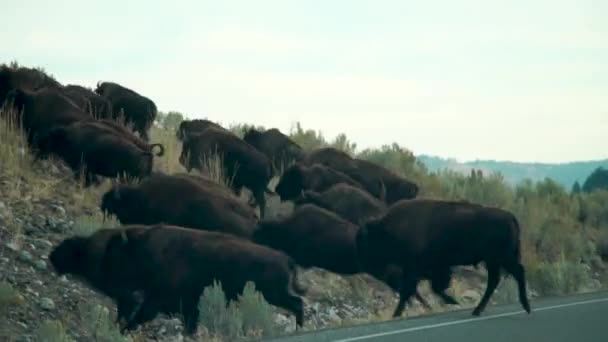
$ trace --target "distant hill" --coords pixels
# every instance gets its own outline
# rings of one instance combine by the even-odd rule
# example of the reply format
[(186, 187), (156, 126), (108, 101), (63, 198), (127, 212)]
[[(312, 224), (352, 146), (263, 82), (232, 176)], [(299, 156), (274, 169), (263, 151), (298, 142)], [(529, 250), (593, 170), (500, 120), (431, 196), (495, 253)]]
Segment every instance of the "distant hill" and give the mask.
[(608, 167), (608, 159), (600, 160), (550, 164), (548, 163), (522, 163), (505, 161), (485, 160), (479, 160), (461, 163), (453, 159), (424, 155), (420, 155), (416, 157), (425, 164), (431, 171), (435, 171), (443, 169), (448, 169), (465, 173), (469, 173), (472, 168), (480, 169), (484, 172), (499, 171), (509, 183), (515, 184), (527, 178), (534, 181), (541, 180), (548, 177), (558, 182), (570, 190), (573, 184), (577, 181), (582, 185), (585, 180), (592, 171), (601, 166)]

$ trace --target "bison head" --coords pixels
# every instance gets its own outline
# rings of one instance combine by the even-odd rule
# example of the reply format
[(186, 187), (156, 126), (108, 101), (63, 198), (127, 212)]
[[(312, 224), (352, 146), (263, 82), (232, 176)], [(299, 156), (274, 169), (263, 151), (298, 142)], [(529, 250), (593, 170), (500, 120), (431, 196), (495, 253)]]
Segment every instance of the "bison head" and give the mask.
[(263, 133), (259, 131), (254, 128), (250, 128), (243, 136), (243, 140), (248, 143), (255, 146), (257, 141), (262, 137)]
[(386, 203), (389, 205), (403, 199), (413, 199), (417, 196), (419, 191), (419, 187), (414, 183), (406, 180), (401, 179), (396, 182), (390, 182), (393, 184), (387, 184), (386, 199)]
[(139, 194), (137, 190), (131, 186), (127, 185), (114, 185), (111, 189), (106, 192), (102, 197), (100, 208), (105, 217), (115, 215), (121, 223), (126, 224), (139, 223), (131, 217), (138, 215), (136, 214), (137, 208), (142, 209), (145, 205), (145, 198)]
[(292, 200), (298, 197), (302, 193), (304, 184), (303, 183), (303, 176), (301, 166), (297, 164), (295, 164), (286, 169), (281, 177), (275, 189), (275, 191), (279, 196), (282, 201)]
[(49, 256), (49, 260), (56, 273), (60, 275), (66, 274), (83, 275), (86, 270), (85, 267), (87, 248), (86, 238), (82, 237), (72, 237), (64, 240), (52, 250)]

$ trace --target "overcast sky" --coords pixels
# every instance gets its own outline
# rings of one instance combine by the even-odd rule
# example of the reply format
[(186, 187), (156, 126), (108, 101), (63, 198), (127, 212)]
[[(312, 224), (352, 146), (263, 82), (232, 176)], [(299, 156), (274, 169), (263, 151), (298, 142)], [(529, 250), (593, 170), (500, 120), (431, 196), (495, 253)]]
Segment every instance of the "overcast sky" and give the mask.
[(98, 80), (117, 81), (153, 99), (161, 111), (177, 110), (191, 117), (206, 117), (223, 123), (248, 122), (288, 131), (294, 121), (300, 121), (304, 127), (321, 130), (329, 139), (342, 132), (363, 148), (396, 142), (418, 154), (431, 154), (463, 160), (480, 159), (555, 162), (608, 158), (608, 0), (413, 1), (399, 0), (220, 1), (68, 0), (41, 1), (23, 0), (12, 2), (1, 11), (0, 55), (5, 61), (16, 60), (25, 65), (43, 67), (63, 83), (77, 83), (93, 87)]

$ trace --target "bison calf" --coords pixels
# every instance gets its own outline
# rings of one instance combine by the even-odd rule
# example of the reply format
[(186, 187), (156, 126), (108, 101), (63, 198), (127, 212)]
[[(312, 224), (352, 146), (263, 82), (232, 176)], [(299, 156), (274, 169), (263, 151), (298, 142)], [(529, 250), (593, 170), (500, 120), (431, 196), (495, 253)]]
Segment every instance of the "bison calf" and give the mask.
[(230, 192), (221, 190), (219, 185), (210, 185), (210, 181), (200, 177), (185, 175), (172, 175), (156, 174), (147, 178), (136, 185), (116, 185), (104, 194), (101, 201), (101, 211), (107, 214), (114, 214), (122, 224), (151, 224), (164, 223), (200, 229), (221, 231), (243, 237), (249, 238), (257, 223), (257, 218), (253, 209), (244, 203)]
[(358, 259), (366, 270), (382, 269), (387, 264), (397, 264), (403, 268), (404, 276), (401, 286), (399, 303), (394, 312), (394, 316), (401, 315), (405, 302), (415, 292), (418, 281), (425, 278), (430, 280), (434, 291), (439, 294), (448, 304), (457, 302), (445, 293), (451, 278), (451, 267), (459, 265), (475, 265), (483, 261), (488, 271), (487, 288), (480, 302), (472, 314), (477, 316), (482, 312), (499, 282), (500, 269), (504, 269), (516, 279), (519, 291), (519, 299), (526, 312), (531, 312), (526, 293), (525, 272), (520, 260), (520, 228), (516, 217), (509, 212), (499, 209), (463, 202), (422, 199), (397, 201), (381, 217), (369, 220), (358, 233), (356, 239)]

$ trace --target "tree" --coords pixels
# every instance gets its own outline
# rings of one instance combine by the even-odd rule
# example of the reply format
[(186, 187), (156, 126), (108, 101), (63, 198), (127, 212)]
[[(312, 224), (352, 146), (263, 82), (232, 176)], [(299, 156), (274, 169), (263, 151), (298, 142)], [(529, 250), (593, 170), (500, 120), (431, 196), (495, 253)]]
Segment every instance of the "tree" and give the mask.
[(602, 167), (598, 167), (589, 175), (583, 184), (582, 189), (583, 191), (588, 193), (597, 190), (608, 190), (608, 171)]
[(581, 192), (581, 187), (578, 181), (576, 181), (573, 185), (571, 192), (574, 194), (577, 194)]

